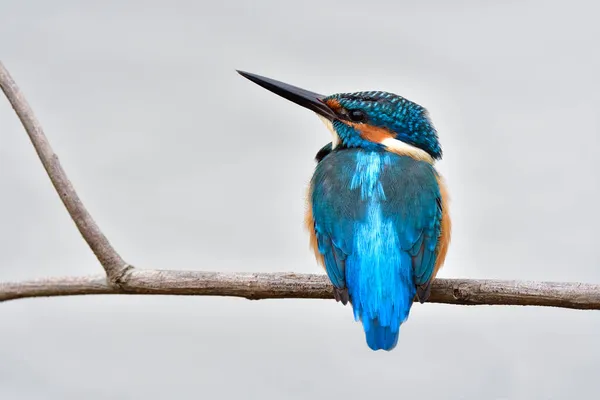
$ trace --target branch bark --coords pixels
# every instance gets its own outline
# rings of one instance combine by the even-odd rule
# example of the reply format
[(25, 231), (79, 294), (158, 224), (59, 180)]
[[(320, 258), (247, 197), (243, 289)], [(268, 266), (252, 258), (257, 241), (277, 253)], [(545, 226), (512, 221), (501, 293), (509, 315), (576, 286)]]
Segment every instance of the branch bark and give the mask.
[[(131, 269), (123, 276), (119, 287), (108, 285), (104, 276), (53, 278), (17, 283), (0, 283), (0, 302), (23, 298), (102, 294), (186, 295), (239, 297), (253, 300), (293, 298), (300, 299), (333, 299), (333, 288), (325, 275), (282, 273), (230, 273)], [(431, 296), (428, 303), (438, 303), (460, 305), (506, 305), (541, 306), (596, 310), (600, 310), (600, 285), (577, 283), (530, 282), (516, 281), (446, 279), (437, 279), (433, 282)]]
[[(333, 299), (333, 289), (325, 275), (296, 274), (292, 273), (228, 273), (189, 271), (139, 270), (127, 265), (111, 245), (82, 203), (51, 147), (40, 125), (23, 95), (6, 69), (0, 61), (0, 86), (22, 123), (42, 163), (62, 201), (81, 234), (105, 269), (106, 276), (51, 278), (13, 283), (0, 283), (0, 302), (23, 298), (102, 294), (142, 294), (230, 296), (254, 299), (294, 298)], [(433, 282), (431, 296), (428, 302), (464, 305), (526, 305), (559, 307), (577, 309), (600, 309), (600, 285), (576, 283), (526, 282), (518, 281), (438, 279)]]
[(25, 129), (52, 183), (71, 217), (81, 234), (104, 268), (111, 283), (117, 285), (119, 276), (125, 268), (126, 264), (109, 242), (83, 204), (66, 174), (45, 135), (41, 126), (24, 96), (2, 63), (0, 61), (0, 87), (9, 101)]

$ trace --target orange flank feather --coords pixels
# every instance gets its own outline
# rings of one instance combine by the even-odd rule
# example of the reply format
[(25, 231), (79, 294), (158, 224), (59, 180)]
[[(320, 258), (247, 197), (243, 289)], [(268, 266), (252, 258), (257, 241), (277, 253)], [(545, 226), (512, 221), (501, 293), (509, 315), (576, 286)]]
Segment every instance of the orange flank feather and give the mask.
[(442, 213), (441, 228), (439, 240), (436, 250), (437, 254), (436, 262), (432, 276), (432, 280), (436, 277), (437, 273), (444, 263), (451, 239), (451, 230), (452, 226), (448, 207), (449, 199), (448, 190), (442, 177), (438, 174), (438, 183), (440, 190), (442, 209)]
[(309, 233), (310, 237), (309, 244), (314, 253), (318, 263), (325, 269), (324, 256), (319, 252), (316, 234), (314, 226), (314, 221), (312, 209), (311, 194), (312, 194), (310, 186), (307, 191), (307, 202), (304, 222), (305, 226)]

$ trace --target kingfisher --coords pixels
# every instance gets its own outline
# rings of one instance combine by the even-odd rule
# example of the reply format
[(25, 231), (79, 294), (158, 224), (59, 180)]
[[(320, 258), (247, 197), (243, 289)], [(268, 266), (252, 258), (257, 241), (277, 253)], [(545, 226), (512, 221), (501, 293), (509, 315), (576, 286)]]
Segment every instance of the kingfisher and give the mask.
[(335, 299), (344, 305), (351, 304), (355, 320), (361, 322), (369, 349), (390, 351), (397, 346), (400, 327), (407, 319), (414, 301), (426, 302), (430, 295), (432, 283), (445, 260), (451, 236), (451, 222), (448, 209), (448, 194), (443, 178), (433, 165), (443, 157), (437, 132), (425, 108), (396, 94), (380, 91), (341, 93), (326, 96), (252, 73), (236, 71), (244, 77), (268, 90), (316, 113), (332, 133), (333, 140), (317, 152), (315, 170), (309, 185), (305, 223), (310, 235), (310, 245), (332, 284)]

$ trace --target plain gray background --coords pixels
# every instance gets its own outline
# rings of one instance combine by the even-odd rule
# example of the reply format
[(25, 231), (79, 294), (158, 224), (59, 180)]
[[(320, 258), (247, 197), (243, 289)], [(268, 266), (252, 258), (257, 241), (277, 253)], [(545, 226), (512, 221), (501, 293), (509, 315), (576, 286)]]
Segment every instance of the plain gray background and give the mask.
[[(314, 115), (238, 76), (234, 69), (247, 70), (327, 94), (344, 91), (388, 90), (428, 107), (446, 153), (438, 168), (446, 177), (452, 196), (453, 240), (442, 277), (455, 277), (600, 282), (598, 153), (600, 149), (600, 65), (598, 7), (595, 1), (458, 1), (214, 1), (141, 1), (0, 0), (0, 57), (26, 95), (83, 201), (122, 256), (137, 267), (231, 271), (276, 271), (319, 272), (302, 225), (305, 189), (314, 167), (313, 155), (331, 136)], [(600, 312), (534, 308), (416, 305), (402, 331), (398, 347), (391, 353), (370, 351), (349, 307), (323, 300), (250, 301), (232, 298), (91, 296), (87, 297), (22, 300), (0, 304), (0, 399), (116, 399), (283, 398), (562, 399), (598, 395)], [(2, 97), (0, 109), (0, 281), (96, 273), (102, 270), (72, 224), (10, 106)]]

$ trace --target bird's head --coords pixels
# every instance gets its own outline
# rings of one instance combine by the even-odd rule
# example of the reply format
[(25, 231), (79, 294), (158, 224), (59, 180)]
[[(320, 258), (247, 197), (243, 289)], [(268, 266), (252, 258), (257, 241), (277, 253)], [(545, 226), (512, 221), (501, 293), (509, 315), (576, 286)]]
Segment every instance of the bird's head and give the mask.
[(261, 86), (283, 97), (315, 112), (325, 123), (333, 134), (332, 148), (362, 148), (374, 150), (386, 150), (433, 163), (434, 161), (442, 158), (442, 152), (436, 131), (425, 108), (400, 96), (388, 92), (374, 91), (336, 94), (325, 96), (268, 78), (245, 72), (237, 71), (243, 76)]

